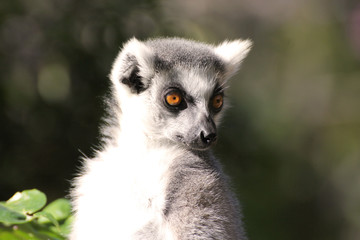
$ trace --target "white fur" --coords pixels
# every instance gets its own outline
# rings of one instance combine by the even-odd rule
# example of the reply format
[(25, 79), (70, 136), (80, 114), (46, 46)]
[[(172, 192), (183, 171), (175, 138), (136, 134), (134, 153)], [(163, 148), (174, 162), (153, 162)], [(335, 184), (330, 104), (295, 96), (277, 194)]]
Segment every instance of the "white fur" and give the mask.
[(114, 63), (110, 78), (117, 88), (120, 83), (119, 83), (118, 79), (120, 79), (120, 75), (127, 71), (127, 69), (123, 69), (124, 63), (127, 61), (126, 56), (129, 54), (133, 55), (139, 63), (140, 71), (142, 77), (147, 78), (151, 77), (154, 73), (154, 69), (152, 65), (155, 56), (149, 48), (143, 43), (139, 41), (135, 38), (131, 38), (125, 45), (124, 43), (123, 49), (118, 56), (114, 62)]
[[(131, 239), (134, 233), (150, 221), (155, 220), (161, 226), (163, 239), (174, 239), (171, 235), (171, 230), (159, 215), (165, 204), (165, 190), (168, 179), (168, 169), (174, 159), (182, 154), (181, 149), (156, 146), (146, 134), (148, 126), (143, 116), (147, 116), (147, 106), (143, 95), (131, 94), (127, 87), (119, 83), (117, 74), (123, 70), (121, 63), (128, 52), (138, 55), (137, 60), (152, 57), (150, 51), (141, 43), (132, 38), (123, 48), (127, 50), (121, 53), (116, 60), (110, 77), (115, 87), (114, 92), (121, 107), (121, 117), (119, 117), (119, 126), (111, 129), (113, 135), (115, 139), (115, 144), (104, 146), (103, 150), (98, 152), (94, 159), (85, 159), (85, 166), (82, 176), (78, 178), (75, 184), (77, 190), (73, 193), (74, 207), (76, 214), (76, 219), (70, 239), (76, 240), (107, 239)], [(142, 72), (143, 76), (154, 74), (145, 67), (148, 63), (144, 60), (139, 63), (144, 68)], [(100, 229), (99, 221), (106, 222), (106, 229)], [(151, 199), (151, 208), (149, 206)]]
[[(169, 166), (176, 155), (182, 153), (177, 149), (146, 149), (145, 145), (139, 148), (132, 147), (127, 144), (122, 149), (110, 149), (100, 154), (97, 159), (88, 161), (87, 170), (87, 174), (78, 183), (77, 195), (78, 195), (77, 205), (79, 206), (77, 216), (83, 219), (77, 219), (71, 239), (131, 239), (134, 233), (145, 225), (148, 221), (155, 220), (162, 228), (163, 239), (173, 239), (171, 236), (171, 231), (158, 213), (163, 209), (165, 202), (165, 187), (168, 181), (167, 172)], [(99, 228), (98, 221), (106, 222), (106, 229), (93, 230)], [(101, 211), (94, 211), (94, 209), (98, 209), (99, 205), (101, 206)], [(133, 143), (137, 146), (144, 144), (144, 143)]]
[(248, 54), (251, 48), (252, 44), (253, 43), (249, 40), (242, 40), (238, 39), (240, 40), (226, 41), (225, 41), (217, 46), (216, 46), (214, 50), (216, 54), (224, 60), (227, 64), (226, 78), (229, 78), (235, 74), (238, 70), (242, 61)]
[[(156, 97), (152, 98), (151, 94), (135, 94), (130, 91), (129, 87), (119, 81), (123, 76), (130, 75), (128, 63), (130, 54), (136, 59), (139, 70), (139, 75), (144, 79), (153, 81), (149, 91), (153, 94), (157, 94), (157, 89), (161, 89), (165, 75), (158, 76), (153, 66), (155, 56), (151, 49), (143, 43), (134, 38), (126, 43), (114, 63), (110, 78), (113, 85), (112, 93), (117, 105), (112, 113), (118, 122), (106, 130), (106, 134), (113, 136), (111, 144), (107, 142), (93, 159), (84, 159), (83, 174), (76, 179), (72, 195), (75, 214), (75, 222), (70, 236), (70, 240), (132, 239), (135, 233), (146, 226), (150, 222), (155, 223), (159, 230), (158, 239), (177, 239), (174, 227), (169, 225), (162, 213), (166, 203), (166, 189), (170, 180), (170, 166), (184, 154), (184, 148), (174, 144), (169, 144), (165, 141), (159, 142), (160, 138), (154, 139), (157, 132), (166, 130), (152, 124), (149, 119), (154, 117), (152, 110), (153, 104), (159, 104)], [(175, 69), (178, 78), (182, 79), (186, 91), (197, 99), (204, 99), (196, 103), (204, 110), (199, 115), (208, 115), (207, 109), (208, 101), (211, 97), (216, 83), (217, 76), (198, 69), (184, 71), (180, 67)], [(237, 40), (232, 42), (225, 42), (214, 49), (215, 53), (226, 62), (226, 77), (233, 75), (248, 52), (251, 42)], [(195, 123), (190, 122), (174, 123), (175, 128), (185, 128)], [(219, 123), (221, 113), (213, 120)], [(165, 137), (167, 132), (162, 133)]]

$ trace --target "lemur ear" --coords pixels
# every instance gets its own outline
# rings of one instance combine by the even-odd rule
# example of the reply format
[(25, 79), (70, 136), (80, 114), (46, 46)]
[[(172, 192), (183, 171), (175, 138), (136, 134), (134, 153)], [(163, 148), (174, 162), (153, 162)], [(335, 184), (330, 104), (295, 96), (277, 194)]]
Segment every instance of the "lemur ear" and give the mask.
[(234, 75), (238, 70), (242, 61), (246, 57), (250, 50), (253, 43), (249, 40), (242, 40), (238, 39), (240, 40), (226, 41), (225, 41), (214, 48), (215, 54), (217, 54), (225, 63), (225, 79), (227, 79)]
[(154, 74), (154, 68), (155, 54), (144, 43), (140, 41), (135, 38), (132, 38), (126, 43), (124, 45), (113, 65), (111, 73), (110, 78), (115, 86), (116, 87), (122, 84), (127, 85), (132, 93), (140, 93), (149, 87), (151, 78)]

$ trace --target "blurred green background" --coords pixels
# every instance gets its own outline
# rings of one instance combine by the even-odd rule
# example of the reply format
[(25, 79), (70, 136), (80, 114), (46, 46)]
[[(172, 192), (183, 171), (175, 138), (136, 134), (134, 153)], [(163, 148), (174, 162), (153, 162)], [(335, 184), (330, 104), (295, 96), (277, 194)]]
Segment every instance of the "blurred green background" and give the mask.
[(102, 100), (109, 86), (107, 75), (122, 43), (133, 36), (143, 39), (159, 36), (179, 36), (217, 44), (225, 39), (250, 38), (254, 43), (254, 48), (244, 63), (239, 74), (232, 79), (229, 91), (232, 105), (221, 129), (221, 138), (214, 151), (222, 160), (242, 203), (246, 228), (251, 240), (275, 239), (312, 240), (327, 239), (360, 240), (360, 1), (322, 0), (313, 1), (222, 0), (138, 0), (134, 1), (116, 0), (94, 0), (82, 1), (60, 0), (1, 0), (0, 5), (0, 200), (8, 199), (15, 191), (37, 187), (53, 199), (67, 195), (71, 180), (78, 170), (80, 155), (92, 156), (93, 149), (98, 143), (98, 127), (103, 111)]

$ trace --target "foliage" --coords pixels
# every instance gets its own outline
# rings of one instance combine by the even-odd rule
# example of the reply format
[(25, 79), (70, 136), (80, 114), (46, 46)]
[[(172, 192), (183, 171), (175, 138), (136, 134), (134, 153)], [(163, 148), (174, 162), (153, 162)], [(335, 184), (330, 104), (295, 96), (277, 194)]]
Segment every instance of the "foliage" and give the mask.
[(5, 202), (0, 202), (0, 239), (5, 240), (21, 240), (25, 239), (36, 240), (51, 239), (49, 240), (65, 239), (70, 229), (70, 225), (73, 218), (71, 214), (71, 206), (69, 201), (65, 199), (58, 199), (45, 206), (47, 201), (46, 195), (42, 192), (36, 189), (26, 190), (18, 192)]

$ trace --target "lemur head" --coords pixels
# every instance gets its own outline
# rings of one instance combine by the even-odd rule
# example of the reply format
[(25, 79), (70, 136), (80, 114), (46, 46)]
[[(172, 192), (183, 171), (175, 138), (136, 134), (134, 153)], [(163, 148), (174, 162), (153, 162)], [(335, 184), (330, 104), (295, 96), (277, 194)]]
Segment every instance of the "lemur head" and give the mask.
[(149, 139), (156, 142), (179, 145), (191, 149), (204, 150), (217, 140), (217, 127), (227, 103), (224, 99), (227, 80), (238, 70), (240, 64), (250, 50), (251, 42), (247, 40), (226, 41), (216, 46), (201, 43), (177, 38), (156, 39), (142, 42), (134, 38), (125, 44), (114, 63), (110, 78), (113, 84), (113, 93), (115, 100), (120, 108), (119, 118), (121, 131), (128, 129), (142, 132)]

